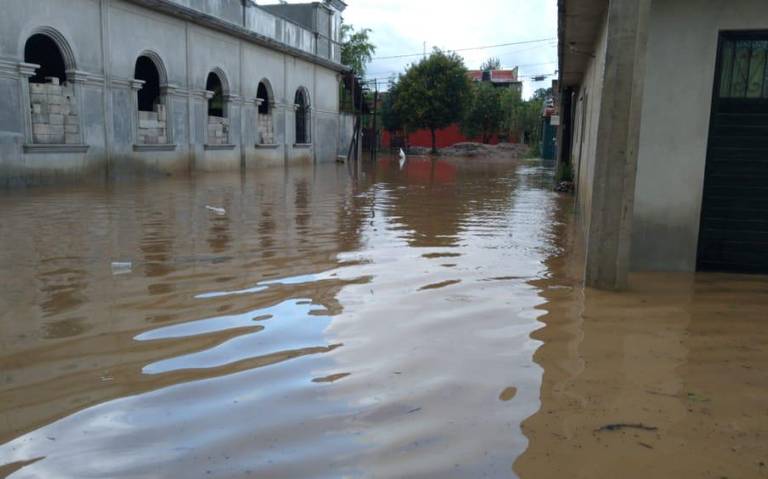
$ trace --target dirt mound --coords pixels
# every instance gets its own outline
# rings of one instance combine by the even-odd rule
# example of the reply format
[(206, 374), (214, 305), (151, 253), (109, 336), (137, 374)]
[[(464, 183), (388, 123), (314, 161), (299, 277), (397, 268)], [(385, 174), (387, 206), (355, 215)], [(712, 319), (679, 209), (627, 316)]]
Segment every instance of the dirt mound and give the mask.
[(498, 155), (511, 156), (518, 158), (524, 156), (528, 150), (528, 146), (515, 144), (503, 143), (496, 145), (492, 145), (470, 142), (458, 143), (450, 147), (446, 148), (440, 150), (440, 154), (446, 156), (462, 156), (466, 157)]
[[(529, 147), (526, 145), (506, 143), (501, 143), (497, 145), (492, 145), (473, 142), (461, 142), (445, 148), (439, 149), (438, 156), (455, 157), (476, 157), (499, 156), (518, 158), (524, 157), (529, 152)], [(430, 155), (431, 149), (427, 147), (411, 146), (407, 152), (407, 156), (425, 156)]]

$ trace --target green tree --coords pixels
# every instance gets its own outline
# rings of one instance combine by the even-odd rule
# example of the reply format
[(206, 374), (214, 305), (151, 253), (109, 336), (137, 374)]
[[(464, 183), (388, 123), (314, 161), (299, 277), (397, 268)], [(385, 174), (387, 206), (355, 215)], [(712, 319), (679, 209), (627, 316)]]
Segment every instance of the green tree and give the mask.
[(491, 57), (484, 61), (480, 68), (484, 72), (497, 70), (501, 70), (501, 60), (497, 57)]
[(388, 91), (383, 94), (382, 103), (382, 122), (383, 128), (391, 132), (399, 130), (403, 128), (403, 122), (396, 107), (397, 89), (397, 84), (393, 78), (390, 82)]
[(364, 76), (368, 62), (370, 63), (376, 51), (376, 46), (370, 40), (369, 35), (371, 30), (366, 28), (356, 31), (354, 26), (343, 24), (341, 27), (341, 60), (342, 64), (349, 66), (357, 76)]
[(530, 145), (535, 146), (540, 142), (542, 114), (545, 100), (551, 97), (551, 89), (538, 89), (529, 100), (523, 100), (517, 92), (510, 89), (502, 94), (501, 103), (503, 112), (502, 129), (510, 138), (517, 138)]
[(436, 48), (430, 56), (409, 67), (405, 74), (400, 77), (396, 86), (397, 93), (395, 101), (395, 106), (401, 121), (406, 127), (430, 129), (432, 140), (432, 152), (436, 154), (436, 131), (461, 120), (470, 95), (470, 82), (466, 75), (467, 70), (461, 57), (454, 53), (446, 53)]
[(500, 90), (487, 83), (481, 83), (472, 87), (472, 96), (466, 111), (462, 124), (462, 129), (468, 137), (474, 137), (481, 136), (482, 142), (486, 144), (490, 142), (491, 135), (497, 134), (501, 126), (504, 115), (502, 108)]

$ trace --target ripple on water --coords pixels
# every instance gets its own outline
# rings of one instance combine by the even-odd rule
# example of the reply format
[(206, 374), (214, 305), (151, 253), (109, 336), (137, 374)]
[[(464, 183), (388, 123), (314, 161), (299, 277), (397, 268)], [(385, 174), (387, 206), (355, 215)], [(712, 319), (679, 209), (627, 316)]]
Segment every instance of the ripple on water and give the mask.
[[(0, 280), (11, 286), (0, 296), (3, 349), (0, 358), (0, 474), (15, 470), (13, 477), (443, 477), (508, 477), (513, 462), (529, 445), (519, 425), (537, 410), (542, 375), (532, 356), (540, 343), (528, 336), (541, 327), (541, 290), (527, 283), (545, 274), (556, 236), (548, 230), (557, 209), (554, 195), (525, 178), (537, 172), (512, 162), (412, 159), (404, 170), (383, 160), (359, 182), (350, 179), (344, 166), (319, 165), (315, 168), (266, 169), (240, 176), (213, 175), (114, 185), (107, 188), (42, 189), (2, 199), (0, 210), (4, 221), (0, 244)], [(127, 274), (112, 275), (111, 261), (132, 261)], [(211, 215), (204, 206), (221, 205), (226, 216)]]

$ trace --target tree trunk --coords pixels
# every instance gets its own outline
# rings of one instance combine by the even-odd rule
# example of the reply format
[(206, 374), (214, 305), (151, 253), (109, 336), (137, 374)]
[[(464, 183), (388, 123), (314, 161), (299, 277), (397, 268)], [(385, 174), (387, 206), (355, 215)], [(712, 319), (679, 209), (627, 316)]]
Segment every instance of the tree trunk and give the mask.
[(430, 128), (431, 132), (432, 148), (432, 154), (437, 154), (438, 152), (436, 146), (436, 129), (434, 128)]

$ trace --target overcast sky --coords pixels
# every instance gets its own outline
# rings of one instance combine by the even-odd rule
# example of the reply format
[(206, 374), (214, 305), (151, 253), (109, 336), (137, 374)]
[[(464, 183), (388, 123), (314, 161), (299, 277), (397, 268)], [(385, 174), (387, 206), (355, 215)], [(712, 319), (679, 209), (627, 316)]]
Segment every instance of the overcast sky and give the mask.
[[(548, 87), (554, 77), (550, 76), (544, 82), (534, 83), (527, 76), (542, 74), (554, 74), (557, 68), (557, 13), (556, 0), (472, 0), (468, 1), (428, 0), (345, 0), (349, 7), (344, 13), (345, 22), (358, 27), (372, 28), (372, 40), (377, 46), (377, 58), (422, 52), (426, 41), (428, 51), (435, 46), (449, 50), (542, 39), (552, 39), (544, 42), (460, 52), (468, 68), (478, 69), (483, 60), (491, 56), (499, 57), (504, 68), (520, 67), (520, 74), (524, 83), (524, 95), (529, 96), (535, 88)], [(368, 68), (368, 77), (385, 79), (404, 70), (409, 63), (418, 61), (419, 57), (375, 60)], [(269, 0), (257, 3), (279, 3)], [(303, 3), (296, 0), (288, 3)]]

